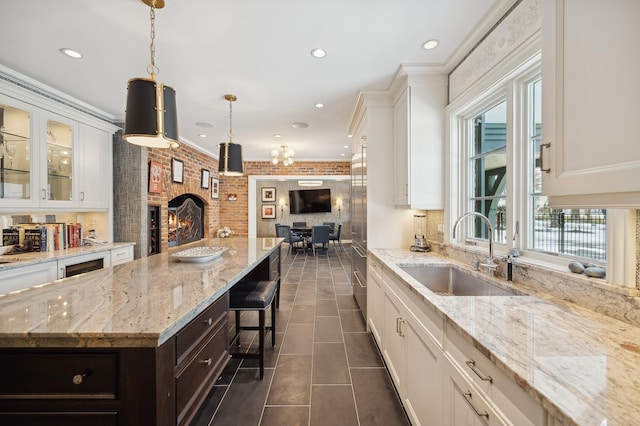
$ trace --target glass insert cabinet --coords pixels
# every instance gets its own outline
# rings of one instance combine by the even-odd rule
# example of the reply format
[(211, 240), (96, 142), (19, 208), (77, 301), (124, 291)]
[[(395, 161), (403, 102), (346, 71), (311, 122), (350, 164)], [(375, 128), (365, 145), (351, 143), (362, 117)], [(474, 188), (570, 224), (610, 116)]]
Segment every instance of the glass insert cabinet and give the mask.
[(0, 205), (15, 207), (26, 206), (50, 206), (72, 204), (74, 191), (73, 186), (75, 145), (77, 136), (77, 122), (47, 111), (42, 110), (17, 100), (0, 95)]

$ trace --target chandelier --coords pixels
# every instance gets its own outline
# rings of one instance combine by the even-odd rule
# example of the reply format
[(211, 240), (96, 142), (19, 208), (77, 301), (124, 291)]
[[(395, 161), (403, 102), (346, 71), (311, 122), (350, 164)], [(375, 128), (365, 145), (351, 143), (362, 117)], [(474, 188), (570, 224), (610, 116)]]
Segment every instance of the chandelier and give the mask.
[(272, 162), (275, 166), (280, 162), (286, 166), (294, 164), (294, 158), (295, 152), (287, 147), (286, 145), (281, 145), (279, 149), (275, 149), (271, 151), (272, 158)]

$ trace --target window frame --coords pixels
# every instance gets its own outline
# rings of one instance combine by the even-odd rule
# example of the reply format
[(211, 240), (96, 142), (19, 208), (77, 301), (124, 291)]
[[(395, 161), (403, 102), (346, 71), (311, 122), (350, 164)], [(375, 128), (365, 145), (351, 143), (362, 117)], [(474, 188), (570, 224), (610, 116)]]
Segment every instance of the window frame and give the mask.
[[(447, 184), (450, 189), (446, 203), (449, 211), (445, 216), (449, 225), (453, 224), (462, 214), (473, 209), (472, 198), (472, 169), (470, 161), (473, 148), (470, 136), (473, 131), (473, 119), (503, 100), (507, 100), (507, 137), (506, 244), (494, 241), (494, 257), (502, 258), (513, 248), (519, 248), (522, 261), (529, 261), (565, 268), (571, 260), (570, 256), (556, 255), (527, 249), (533, 236), (533, 215), (531, 205), (532, 188), (529, 177), (533, 175), (534, 164), (531, 160), (529, 135), (531, 107), (529, 90), (530, 84), (541, 78), (541, 54), (537, 52), (517, 66), (507, 63), (500, 66), (474, 84), (446, 108), (448, 150), (447, 159), (451, 167), (447, 176)], [(607, 282), (629, 287), (635, 285), (635, 276), (621, 259), (635, 255), (635, 241), (627, 241), (623, 244), (613, 244), (612, 237), (636, 228), (636, 211), (624, 210), (616, 212), (608, 208), (607, 229)], [(445, 241), (455, 246), (463, 246), (465, 240), (472, 239), (477, 244), (475, 249), (487, 254), (488, 240), (473, 238), (472, 220), (464, 220), (459, 227), (459, 239), (453, 240), (451, 236), (451, 226), (447, 227)], [(516, 220), (520, 223), (520, 231), (514, 244), (513, 238)], [(514, 140), (527, 142), (515, 144)]]

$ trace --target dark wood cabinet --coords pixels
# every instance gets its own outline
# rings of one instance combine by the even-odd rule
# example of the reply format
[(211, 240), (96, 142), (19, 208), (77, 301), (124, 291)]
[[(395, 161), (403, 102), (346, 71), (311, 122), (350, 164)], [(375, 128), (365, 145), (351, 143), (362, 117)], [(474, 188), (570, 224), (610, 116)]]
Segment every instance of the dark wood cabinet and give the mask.
[[(0, 348), (0, 426), (48, 425), (106, 425), (153, 425), (168, 426), (188, 424), (192, 420), (229, 360), (229, 326), (228, 293), (227, 291), (159, 347), (101, 348)], [(242, 280), (280, 280), (280, 246), (245, 275)]]

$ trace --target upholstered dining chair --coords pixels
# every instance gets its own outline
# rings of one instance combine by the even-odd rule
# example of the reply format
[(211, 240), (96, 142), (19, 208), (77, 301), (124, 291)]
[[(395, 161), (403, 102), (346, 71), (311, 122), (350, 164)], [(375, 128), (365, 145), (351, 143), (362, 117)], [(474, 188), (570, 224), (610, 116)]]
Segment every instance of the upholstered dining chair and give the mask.
[(293, 228), (306, 228), (307, 226), (306, 222), (293, 222), (292, 225)]
[(335, 245), (337, 240), (338, 246), (343, 252), (345, 251), (341, 241), (341, 237), (343, 226), (344, 225), (340, 223), (336, 232), (331, 232), (329, 238), (331, 242), (332, 240), (335, 247)]
[(311, 245), (313, 254), (315, 257), (317, 245), (322, 245), (322, 249), (324, 250), (328, 249), (329, 243), (329, 238), (330, 230), (329, 226), (325, 225), (318, 225), (312, 226), (311, 239)]
[(323, 222), (322, 224), (330, 227), (330, 233), (334, 233), (335, 231), (335, 222)]
[(299, 248), (304, 247), (304, 238), (298, 235), (291, 232), (291, 227), (287, 225), (278, 225), (276, 228), (276, 236), (280, 238), (284, 238), (284, 241), (289, 244), (288, 252), (291, 253), (293, 247), (297, 244)]

